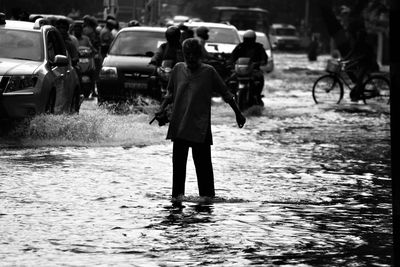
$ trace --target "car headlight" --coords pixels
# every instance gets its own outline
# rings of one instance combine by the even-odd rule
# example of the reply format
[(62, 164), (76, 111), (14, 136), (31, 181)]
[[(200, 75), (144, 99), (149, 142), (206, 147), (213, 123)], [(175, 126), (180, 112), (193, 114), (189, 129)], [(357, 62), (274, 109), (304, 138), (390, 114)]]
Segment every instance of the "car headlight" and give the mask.
[(23, 76), (11, 76), (9, 81), (6, 87), (5, 92), (12, 92), (26, 89), (35, 87), (36, 84), (38, 80), (38, 77), (33, 75), (27, 75)]
[(102, 67), (99, 74), (99, 78), (102, 79), (116, 79), (118, 78), (117, 69), (116, 67)]

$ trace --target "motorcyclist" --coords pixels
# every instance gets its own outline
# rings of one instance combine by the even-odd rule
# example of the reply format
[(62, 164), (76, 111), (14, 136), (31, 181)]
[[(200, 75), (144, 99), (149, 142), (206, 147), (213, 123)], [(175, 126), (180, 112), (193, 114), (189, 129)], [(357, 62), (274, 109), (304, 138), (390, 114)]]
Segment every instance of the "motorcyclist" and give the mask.
[[(76, 23), (74, 23), (72, 28), (73, 30), (73, 34), (76, 38), (78, 42), (78, 49), (78, 53), (80, 53), (80, 49), (79, 47), (87, 47), (91, 49), (91, 51), (90, 55), (86, 55), (83, 57), (87, 57), (87, 56), (93, 60), (95, 60), (95, 57), (98, 51), (97, 50), (92, 44), (89, 38), (85, 35), (83, 35), (83, 28), (82, 24)], [(81, 69), (80, 77), (81, 79), (83, 75), (87, 75), (89, 74), (92, 80), (96, 79), (96, 73), (95, 69), (88, 68), (90, 69), (83, 70)], [(96, 92), (95, 92), (94, 88), (91, 89), (92, 96), (96, 96)], [(84, 91), (85, 98), (87, 95), (86, 96)], [(94, 64), (93, 67), (95, 67)]]
[[(183, 62), (184, 61), (181, 42), (180, 41), (181, 36), (181, 32), (179, 28), (175, 26), (171, 26), (166, 29), (165, 35), (167, 42), (161, 44), (149, 63), (157, 67), (161, 67), (163, 60), (172, 60), (172, 66), (179, 62)], [(165, 89), (168, 82), (164, 79), (161, 79), (161, 98), (166, 93)]]
[(166, 29), (165, 35), (167, 42), (160, 45), (157, 51), (151, 59), (150, 64), (157, 66), (161, 66), (162, 60), (173, 60), (173, 66), (178, 62), (182, 62), (184, 61), (181, 42), (180, 44), (181, 33), (178, 27), (174, 26), (171, 26)]
[(93, 53), (97, 53), (97, 49), (95, 48), (91, 42), (89, 37), (85, 35), (83, 35), (83, 27), (82, 25), (78, 23), (74, 23), (73, 28), (73, 35), (77, 38), (79, 45), (79, 46), (83, 46), (88, 47), (92, 49)]
[[(95, 55), (95, 61), (96, 71), (95, 76), (96, 80), (98, 78), (98, 74), (101, 68), (103, 58), (101, 57), (100, 50), (100, 40), (99, 31), (96, 29), (98, 25), (97, 20), (95, 17), (89, 15), (85, 15), (83, 18), (83, 30), (82, 34), (88, 37), (89, 37), (90, 41), (97, 51)], [(97, 94), (93, 94), (94, 97)]]
[(194, 31), (187, 26), (183, 23), (180, 23), (178, 26), (178, 27), (181, 31), (181, 35), (180, 42), (183, 43), (183, 41), (189, 38), (193, 38), (194, 36)]
[[(73, 43), (72, 36), (76, 39), (75, 37), (70, 35), (68, 31), (69, 31), (69, 22), (67, 19), (61, 18), (62, 19), (58, 19), (55, 23), (55, 27), (57, 28), (61, 35), (64, 41), (66, 49), (71, 59), (72, 66), (75, 68), (77, 74), (79, 79), (80, 79), (81, 75), (81, 73), (80, 69), (78, 65), (79, 60), (78, 45)], [(80, 106), (80, 97), (74, 97), (76, 96), (74, 95), (78, 96), (82, 95), (80, 91), (75, 91), (74, 94), (72, 106), (74, 107), (74, 112), (79, 112)], [(77, 39), (76, 42), (78, 42)]]
[(92, 44), (96, 49), (97, 50), (99, 50), (100, 45), (100, 41), (99, 34), (96, 30), (97, 24), (97, 20), (89, 15), (85, 15), (83, 18), (83, 30), (82, 34), (88, 37), (89, 37), (90, 40)]
[(211, 60), (215, 60), (216, 58), (209, 54), (206, 49), (205, 46), (206, 43), (209, 38), (209, 30), (208, 28), (204, 26), (200, 26), (200, 27), (196, 29), (196, 37), (199, 41), (202, 47), (203, 62), (207, 63), (207, 61)]
[(253, 64), (253, 76), (255, 81), (259, 81), (258, 86), (254, 86), (254, 93), (257, 99), (258, 104), (263, 105), (262, 98), (262, 92), (264, 85), (264, 76), (260, 66), (266, 65), (268, 61), (268, 57), (265, 51), (265, 49), (261, 43), (256, 42), (256, 33), (252, 30), (246, 30), (243, 36), (243, 42), (237, 45), (232, 52), (230, 60), (231, 64), (235, 64), (238, 58), (244, 57), (249, 58)]
[(132, 20), (130, 20), (127, 25), (129, 27), (136, 27), (141, 25), (139, 21), (134, 19)]
[(106, 21), (106, 25), (101, 29), (100, 34), (100, 52), (103, 59), (104, 59), (114, 38), (112, 31), (116, 26), (116, 24), (115, 20), (109, 19)]
[(68, 32), (69, 28), (69, 24), (68, 20), (62, 18), (62, 19), (57, 20), (55, 24), (56, 27), (59, 31), (60, 32), (66, 46), (67, 51), (71, 58), (72, 65), (76, 68), (78, 61), (79, 63), (79, 56), (77, 46), (74, 42), (71, 36)]
[(213, 66), (217, 71), (221, 77), (225, 80), (230, 76), (230, 69), (228, 61), (227, 63), (225, 57), (220, 57), (216, 55), (214, 55), (208, 52), (205, 47), (206, 42), (209, 40), (209, 29), (205, 26), (201, 26), (196, 29), (196, 39), (200, 42), (202, 50), (202, 62)]

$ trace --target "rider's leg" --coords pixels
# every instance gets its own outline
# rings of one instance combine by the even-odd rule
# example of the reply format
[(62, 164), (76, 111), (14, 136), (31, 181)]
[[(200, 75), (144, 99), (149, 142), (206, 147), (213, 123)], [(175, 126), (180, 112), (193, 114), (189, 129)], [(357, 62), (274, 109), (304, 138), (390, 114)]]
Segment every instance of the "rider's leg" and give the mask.
[(355, 85), (350, 92), (350, 97), (352, 101), (358, 101), (360, 98), (362, 91), (362, 85), (364, 81), (365, 76), (367, 71), (367, 68), (363, 67), (359, 69), (359, 70), (356, 77)]
[(260, 70), (259, 70), (254, 73), (254, 79), (256, 82), (254, 88), (254, 93), (256, 100), (256, 104), (261, 105), (263, 105), (262, 97), (262, 93), (264, 85), (264, 75), (262, 71)]

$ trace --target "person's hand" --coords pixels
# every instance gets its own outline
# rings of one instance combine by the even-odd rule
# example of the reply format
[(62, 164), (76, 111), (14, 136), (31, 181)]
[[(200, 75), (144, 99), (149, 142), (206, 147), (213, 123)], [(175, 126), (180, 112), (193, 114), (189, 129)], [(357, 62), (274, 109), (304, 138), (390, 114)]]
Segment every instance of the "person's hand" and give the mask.
[(167, 110), (161, 110), (155, 113), (155, 118), (158, 122), (159, 126), (162, 126), (168, 123), (169, 121), (168, 115), (166, 111)]
[(246, 119), (243, 115), (242, 113), (237, 113), (236, 116), (236, 120), (239, 128), (242, 128), (244, 125), (246, 121)]

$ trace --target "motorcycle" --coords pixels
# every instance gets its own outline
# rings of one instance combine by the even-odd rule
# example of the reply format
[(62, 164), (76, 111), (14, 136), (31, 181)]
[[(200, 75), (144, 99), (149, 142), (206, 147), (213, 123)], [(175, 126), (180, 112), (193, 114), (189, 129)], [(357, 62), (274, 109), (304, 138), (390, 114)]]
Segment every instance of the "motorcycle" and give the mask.
[(261, 98), (255, 92), (256, 87), (260, 86), (261, 81), (255, 77), (254, 72), (257, 71), (254, 67), (255, 63), (251, 62), (250, 58), (239, 58), (236, 62), (234, 67), (234, 71), (232, 75), (228, 80), (228, 85), (232, 90), (235, 96), (235, 99), (240, 110), (244, 110), (254, 105), (263, 105)]
[(96, 70), (94, 54), (91, 48), (89, 47), (84, 46), (80, 46), (78, 50), (79, 54), (79, 61), (78, 65), (80, 70), (80, 74), (81, 88), (83, 94), (85, 98), (89, 97), (91, 93), (94, 94), (95, 92), (95, 74)]

